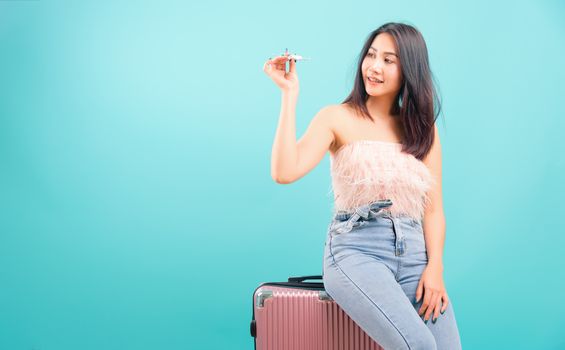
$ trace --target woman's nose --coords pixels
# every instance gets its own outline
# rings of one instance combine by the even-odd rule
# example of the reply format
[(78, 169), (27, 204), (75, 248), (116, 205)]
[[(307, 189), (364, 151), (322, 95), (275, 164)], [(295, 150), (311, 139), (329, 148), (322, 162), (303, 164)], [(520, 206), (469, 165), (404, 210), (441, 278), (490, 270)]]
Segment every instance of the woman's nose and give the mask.
[(380, 73), (382, 70), (382, 64), (377, 60), (375, 60), (375, 61), (371, 66), (372, 71), (375, 72)]

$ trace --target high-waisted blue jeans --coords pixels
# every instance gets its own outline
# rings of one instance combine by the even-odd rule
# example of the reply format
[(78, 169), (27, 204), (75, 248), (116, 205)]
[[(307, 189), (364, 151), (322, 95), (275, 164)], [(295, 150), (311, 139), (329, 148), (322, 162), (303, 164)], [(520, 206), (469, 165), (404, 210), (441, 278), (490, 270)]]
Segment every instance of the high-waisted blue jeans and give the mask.
[(417, 286), (428, 261), (421, 221), (407, 216), (394, 217), (383, 213), (382, 209), (393, 204), (390, 200), (380, 200), (358, 208), (351, 212), (337, 212), (328, 228), (323, 267), (323, 279), (325, 290), (348, 316), (354, 321), (372, 338), (386, 350), (406, 349), (439, 350), (455, 350), (462, 349), (451, 298), (444, 313), (439, 315), (434, 324), (431, 318), (426, 323), (418, 313), (423, 301), (423, 295), (417, 304), (415, 300)]

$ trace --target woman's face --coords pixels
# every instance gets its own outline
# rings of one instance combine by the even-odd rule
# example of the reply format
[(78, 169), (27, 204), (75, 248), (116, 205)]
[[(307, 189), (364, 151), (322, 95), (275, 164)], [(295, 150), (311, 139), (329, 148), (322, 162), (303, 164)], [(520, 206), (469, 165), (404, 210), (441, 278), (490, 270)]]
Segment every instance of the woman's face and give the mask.
[[(366, 55), (363, 60), (362, 67), (362, 72), (366, 90), (369, 95), (374, 96), (392, 95), (396, 96), (401, 87), (402, 77), (401, 67), (395, 42), (391, 34), (386, 33), (381, 33), (375, 37)], [(375, 77), (384, 83), (374, 83), (369, 81), (369, 77)]]

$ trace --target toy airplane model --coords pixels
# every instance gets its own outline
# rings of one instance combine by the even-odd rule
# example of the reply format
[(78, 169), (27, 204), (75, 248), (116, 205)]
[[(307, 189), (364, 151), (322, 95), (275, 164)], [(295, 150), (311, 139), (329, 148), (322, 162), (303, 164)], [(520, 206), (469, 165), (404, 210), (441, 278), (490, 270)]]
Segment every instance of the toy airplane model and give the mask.
[[(311, 58), (304, 57), (300, 55), (295, 54), (291, 54), (286, 57), (288, 57), (288, 61), (293, 60), (293, 59), (297, 61), (304, 60), (311, 60)], [(285, 49), (285, 54), (288, 53), (288, 49)]]

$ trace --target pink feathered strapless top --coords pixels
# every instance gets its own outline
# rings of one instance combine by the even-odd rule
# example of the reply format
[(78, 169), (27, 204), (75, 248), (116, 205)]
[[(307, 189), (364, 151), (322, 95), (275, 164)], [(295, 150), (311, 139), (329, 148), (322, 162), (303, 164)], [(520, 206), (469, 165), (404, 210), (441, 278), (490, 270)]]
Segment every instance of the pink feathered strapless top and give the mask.
[(357, 207), (382, 199), (390, 199), (393, 205), (382, 210), (392, 216), (406, 215), (419, 220), (423, 219), (425, 205), (430, 201), (427, 192), (435, 181), (428, 168), (424, 163), (411, 154), (402, 152), (402, 144), (384, 141), (368, 140), (359, 140), (341, 146), (334, 154), (330, 154), (330, 162), (332, 182), (330, 191), (334, 193), (334, 214), (338, 211), (350, 211)]

